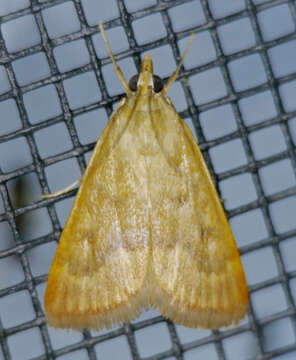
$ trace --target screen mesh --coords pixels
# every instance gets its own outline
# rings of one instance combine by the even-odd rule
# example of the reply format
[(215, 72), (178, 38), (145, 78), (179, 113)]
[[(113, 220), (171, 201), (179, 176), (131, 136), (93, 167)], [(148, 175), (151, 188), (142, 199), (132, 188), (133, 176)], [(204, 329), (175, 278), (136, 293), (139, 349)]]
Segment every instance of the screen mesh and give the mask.
[[(295, 36), (296, 12), (295, 1), (273, 0), (181, 0), (107, 0), (24, 0), (16, 1), (4, 0), (0, 6), (0, 302), (0, 359), (256, 359), (296, 359), (295, 321), (296, 275), (296, 181), (296, 147), (296, 43)], [(48, 271), (58, 240), (77, 190), (73, 190), (57, 198), (41, 199), (40, 194), (60, 190), (81, 177), (96, 140), (123, 93), (99, 32), (99, 21), (103, 21), (111, 47), (127, 79), (136, 73), (144, 53), (149, 51), (154, 59), (155, 73), (166, 80), (175, 68), (192, 32), (197, 34), (178, 78), (169, 94), (178, 111), (194, 132), (220, 192), (241, 253), (249, 287), (251, 301), (248, 315), (239, 326), (213, 331), (187, 329), (164, 319), (157, 311), (149, 310), (136, 321), (113, 330), (83, 333), (50, 329), (46, 326), (43, 309), (43, 295)]]

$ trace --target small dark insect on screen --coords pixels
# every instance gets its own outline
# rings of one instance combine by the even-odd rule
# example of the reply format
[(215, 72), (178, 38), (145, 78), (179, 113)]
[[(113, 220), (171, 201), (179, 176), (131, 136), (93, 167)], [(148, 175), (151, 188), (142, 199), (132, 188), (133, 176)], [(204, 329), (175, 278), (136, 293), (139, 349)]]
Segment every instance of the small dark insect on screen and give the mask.
[[(151, 359), (224, 359), (228, 360), (265, 359), (296, 359), (296, 260), (296, 148), (296, 6), (293, 0), (175, 0), (0, 0), (0, 359), (10, 360), (39, 359)], [(107, 331), (88, 331), (82, 332), (54, 330), (46, 326), (43, 309), (43, 297), (48, 270), (61, 232), (76, 194), (76, 189), (55, 199), (41, 199), (41, 193), (59, 191), (81, 177), (96, 141), (123, 93), (99, 31), (98, 22), (103, 22), (113, 51), (127, 79), (138, 72), (142, 56), (148, 51), (153, 57), (155, 73), (165, 81), (174, 70), (192, 31), (196, 35), (178, 79), (168, 92), (176, 108), (189, 125), (196, 136), (220, 193), (241, 253), (250, 291), (250, 308), (247, 316), (238, 326), (214, 331), (188, 329), (165, 320), (156, 310), (145, 311), (135, 322)]]

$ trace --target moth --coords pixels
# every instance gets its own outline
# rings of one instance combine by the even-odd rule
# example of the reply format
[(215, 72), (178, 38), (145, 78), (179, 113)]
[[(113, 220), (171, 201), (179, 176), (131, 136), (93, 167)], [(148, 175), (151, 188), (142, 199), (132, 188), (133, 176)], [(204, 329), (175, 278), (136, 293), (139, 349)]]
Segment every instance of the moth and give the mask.
[(139, 75), (133, 76), (128, 84), (113, 55), (101, 24), (100, 29), (117, 74), (123, 85), (126, 93), (112, 115), (108, 124), (99, 138), (81, 182), (72, 210), (62, 233), (49, 275), (45, 295), (45, 310), (48, 324), (56, 328), (90, 329), (108, 328), (138, 317), (142, 309), (150, 306), (158, 309), (166, 317), (183, 326), (215, 329), (237, 323), (246, 314), (248, 303), (248, 292), (243, 268), (233, 235), (205, 161), (193, 136), (185, 122), (180, 118), (167, 94), (169, 88), (176, 79), (183, 61), (189, 49), (190, 42), (177, 68), (165, 85), (159, 77), (153, 74), (153, 65), (150, 55), (144, 55)]

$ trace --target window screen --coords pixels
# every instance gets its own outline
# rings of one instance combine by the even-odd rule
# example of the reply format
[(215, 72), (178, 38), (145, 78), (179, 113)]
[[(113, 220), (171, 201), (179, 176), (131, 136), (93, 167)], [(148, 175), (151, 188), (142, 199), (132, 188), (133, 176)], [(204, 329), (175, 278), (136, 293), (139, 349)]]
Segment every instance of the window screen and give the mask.
[[(296, 2), (291, 0), (65, 0), (1, 0), (0, 5), (0, 329), (0, 359), (11, 360), (38, 359), (169, 360), (223, 359), (228, 360), (266, 359), (289, 360), (296, 359), (296, 260), (296, 149)], [(98, 22), (103, 22), (112, 50), (127, 79), (138, 72), (143, 55), (148, 52), (153, 56), (155, 74), (166, 80), (175, 69), (191, 33), (195, 32), (195, 38), (177, 80), (168, 92), (176, 109), (189, 125), (199, 143), (221, 196), (240, 250), (250, 292), (250, 305), (248, 315), (238, 326), (214, 331), (184, 328), (164, 319), (155, 309), (144, 312), (136, 321), (111, 330), (78, 332), (52, 329), (46, 326), (43, 309), (43, 297), (48, 271), (62, 230), (72, 205), (77, 189), (57, 198), (41, 199), (41, 194), (61, 190), (81, 177), (98, 137), (124, 92), (109, 58), (98, 27)]]

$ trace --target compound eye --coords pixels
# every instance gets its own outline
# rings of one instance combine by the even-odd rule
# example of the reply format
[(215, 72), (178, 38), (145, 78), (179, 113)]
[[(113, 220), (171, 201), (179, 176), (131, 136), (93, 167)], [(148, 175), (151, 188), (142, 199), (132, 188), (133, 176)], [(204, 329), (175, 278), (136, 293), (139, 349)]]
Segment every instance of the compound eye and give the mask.
[(129, 81), (129, 86), (130, 90), (136, 92), (137, 90), (137, 85), (139, 77), (139, 74), (135, 74), (137, 75), (132, 76)]
[(155, 93), (158, 93), (162, 91), (163, 87), (163, 82), (161, 78), (156, 75), (153, 75), (153, 81), (154, 89), (153, 89)]

